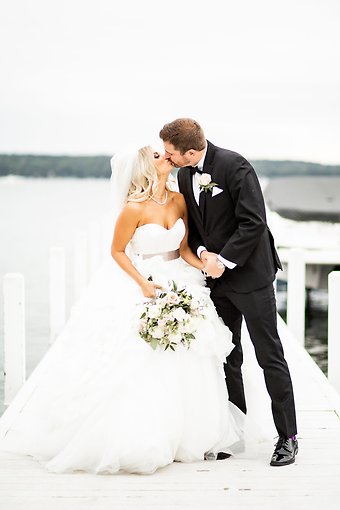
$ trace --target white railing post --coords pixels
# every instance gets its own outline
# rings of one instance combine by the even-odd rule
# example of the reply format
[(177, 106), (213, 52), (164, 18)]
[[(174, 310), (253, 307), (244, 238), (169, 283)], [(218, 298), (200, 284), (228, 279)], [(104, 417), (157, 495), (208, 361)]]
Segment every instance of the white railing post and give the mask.
[(78, 232), (76, 235), (74, 249), (74, 302), (76, 302), (79, 298), (85, 289), (87, 285), (88, 281), (88, 237), (86, 232)]
[(66, 302), (66, 290), (65, 267), (65, 252), (64, 248), (57, 247), (53, 247), (50, 249), (49, 272), (49, 300), (50, 322), (50, 343), (53, 343), (56, 338), (61, 331), (65, 324)]
[(23, 275), (16, 273), (9, 273), (4, 276), (3, 284), (4, 296), (4, 369), (5, 377), (4, 400), (6, 405), (10, 403), (25, 381), (26, 371), (25, 367), (26, 363), (25, 346), (25, 298), (24, 279)]
[(332, 271), (328, 277), (328, 377), (329, 381), (340, 394), (340, 371), (339, 367), (340, 353), (340, 271)]
[(305, 267), (304, 252), (299, 249), (291, 249), (289, 256), (287, 275), (287, 325), (289, 329), (298, 341), (304, 346), (305, 332)]

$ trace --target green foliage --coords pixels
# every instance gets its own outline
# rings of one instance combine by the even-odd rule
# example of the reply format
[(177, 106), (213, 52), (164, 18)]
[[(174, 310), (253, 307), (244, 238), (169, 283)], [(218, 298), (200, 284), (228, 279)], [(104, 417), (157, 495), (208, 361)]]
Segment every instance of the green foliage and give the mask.
[(0, 155), (0, 176), (4, 176), (10, 174), (15, 175), (35, 177), (71, 177), (85, 178), (89, 177), (102, 178), (107, 178), (111, 175), (110, 164), (110, 156), (65, 156), (31, 155)]
[(299, 161), (291, 161), (255, 160), (251, 162), (259, 176), (274, 178), (277, 177), (300, 176), (340, 176), (340, 165), (324, 165), (315, 163)]
[[(110, 156), (99, 155), (97, 156), (62, 156), (36, 155), (0, 154), (0, 176), (11, 175), (16, 175), (34, 177), (72, 177), (85, 178), (89, 177), (102, 178), (107, 178), (111, 175), (110, 164)], [(283, 161), (261, 160), (253, 160), (252, 163), (259, 176), (268, 177), (299, 176), (340, 176), (340, 165), (335, 166), (299, 161)]]

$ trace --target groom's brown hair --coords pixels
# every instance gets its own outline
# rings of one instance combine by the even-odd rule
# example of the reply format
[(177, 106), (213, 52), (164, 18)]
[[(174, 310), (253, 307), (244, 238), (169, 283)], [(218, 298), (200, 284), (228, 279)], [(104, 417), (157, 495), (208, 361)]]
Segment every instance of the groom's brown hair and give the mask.
[(200, 151), (204, 149), (206, 144), (204, 133), (200, 125), (195, 120), (188, 118), (180, 118), (164, 125), (159, 134), (160, 138), (165, 142), (171, 143), (177, 151), (178, 150), (183, 156), (189, 149), (193, 149)]

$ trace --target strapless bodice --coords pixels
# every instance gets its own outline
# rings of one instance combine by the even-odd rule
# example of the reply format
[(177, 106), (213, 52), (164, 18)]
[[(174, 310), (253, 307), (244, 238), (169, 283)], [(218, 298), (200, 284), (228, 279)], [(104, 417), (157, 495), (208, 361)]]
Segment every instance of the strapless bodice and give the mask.
[(154, 223), (148, 223), (137, 228), (131, 240), (131, 246), (134, 253), (140, 255), (154, 254), (168, 252), (178, 249), (185, 234), (185, 226), (182, 218), (178, 218), (174, 225), (169, 229), (167, 229), (161, 225)]

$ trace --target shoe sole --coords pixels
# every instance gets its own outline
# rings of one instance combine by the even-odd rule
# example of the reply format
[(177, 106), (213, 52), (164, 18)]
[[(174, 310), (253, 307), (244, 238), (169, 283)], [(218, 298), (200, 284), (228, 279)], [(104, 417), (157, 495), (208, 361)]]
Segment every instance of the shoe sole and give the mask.
[(271, 461), (270, 464), (272, 466), (276, 467), (290, 465), (294, 463), (295, 462), (295, 458), (298, 452), (298, 450), (297, 448), (295, 454), (294, 458), (288, 461), (284, 462)]
[(289, 465), (294, 463), (295, 462), (295, 458), (289, 461), (283, 462), (278, 462), (272, 461), (270, 462), (270, 466), (272, 466), (276, 467)]

